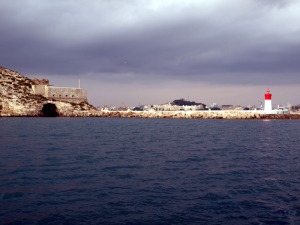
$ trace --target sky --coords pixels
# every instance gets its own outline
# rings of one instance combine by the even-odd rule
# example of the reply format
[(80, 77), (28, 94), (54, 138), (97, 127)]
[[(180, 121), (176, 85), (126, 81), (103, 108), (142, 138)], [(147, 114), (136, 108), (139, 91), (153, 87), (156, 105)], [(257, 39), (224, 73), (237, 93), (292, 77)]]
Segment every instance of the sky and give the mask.
[(54, 86), (64, 86), (77, 87), (79, 79), (81, 87), (88, 91), (89, 102), (96, 106), (137, 106), (143, 104), (162, 104), (181, 98), (211, 105), (211, 103), (241, 105), (245, 106), (252, 105), (259, 106), (264, 99), (264, 93), (268, 87), (273, 95), (273, 105), (299, 104), (300, 74), (300, 1), (294, 0), (140, 0), (0, 0), (0, 65), (16, 71), (30, 78), (47, 78)]

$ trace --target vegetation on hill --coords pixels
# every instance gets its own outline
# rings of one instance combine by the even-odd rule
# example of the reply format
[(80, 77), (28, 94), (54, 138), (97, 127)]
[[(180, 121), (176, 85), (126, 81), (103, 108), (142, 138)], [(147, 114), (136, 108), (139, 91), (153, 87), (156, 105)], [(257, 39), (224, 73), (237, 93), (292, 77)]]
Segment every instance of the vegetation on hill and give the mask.
[(294, 111), (300, 111), (300, 104), (296, 105), (295, 105), (290, 108)]
[(182, 98), (183, 99), (178, 99), (171, 102), (171, 105), (186, 106), (193, 106), (197, 105), (195, 106), (202, 105), (204, 108), (206, 105), (202, 103), (197, 103), (194, 101), (192, 101), (186, 100)]

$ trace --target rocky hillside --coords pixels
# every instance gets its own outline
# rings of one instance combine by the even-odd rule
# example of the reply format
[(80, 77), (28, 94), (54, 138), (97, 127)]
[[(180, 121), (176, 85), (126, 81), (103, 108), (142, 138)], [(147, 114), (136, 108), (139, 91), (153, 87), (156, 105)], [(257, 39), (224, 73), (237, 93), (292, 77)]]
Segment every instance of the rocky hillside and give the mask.
[[(11, 70), (0, 66), (0, 116), (67, 116), (82, 116), (89, 113), (90, 110), (94, 110), (95, 108), (87, 103), (79, 103), (81, 104), (58, 101), (51, 101), (44, 97), (40, 95), (35, 95), (32, 90), (31, 86), (34, 82), (30, 79), (22, 75), (17, 72)], [(57, 114), (50, 111), (56, 110)]]

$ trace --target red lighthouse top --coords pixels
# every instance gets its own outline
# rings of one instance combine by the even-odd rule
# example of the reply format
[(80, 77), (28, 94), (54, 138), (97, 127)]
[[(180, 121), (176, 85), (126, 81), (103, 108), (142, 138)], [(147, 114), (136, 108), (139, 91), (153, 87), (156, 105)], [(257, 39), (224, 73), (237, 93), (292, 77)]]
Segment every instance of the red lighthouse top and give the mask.
[(265, 94), (265, 100), (271, 100), (272, 96), (272, 94), (271, 94), (269, 89), (268, 88)]

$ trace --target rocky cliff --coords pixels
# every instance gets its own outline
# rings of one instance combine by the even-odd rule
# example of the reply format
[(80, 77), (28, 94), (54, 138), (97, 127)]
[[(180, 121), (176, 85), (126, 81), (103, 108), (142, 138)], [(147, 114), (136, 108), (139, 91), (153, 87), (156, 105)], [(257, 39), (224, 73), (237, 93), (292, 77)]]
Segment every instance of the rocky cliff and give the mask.
[(22, 75), (17, 72), (11, 70), (0, 66), (0, 116), (82, 116), (89, 115), (91, 110), (92, 111), (96, 109), (86, 102), (79, 103), (72, 103), (60, 101), (51, 101), (44, 97), (40, 95), (35, 95), (31, 87), (33, 81), (27, 77)]

